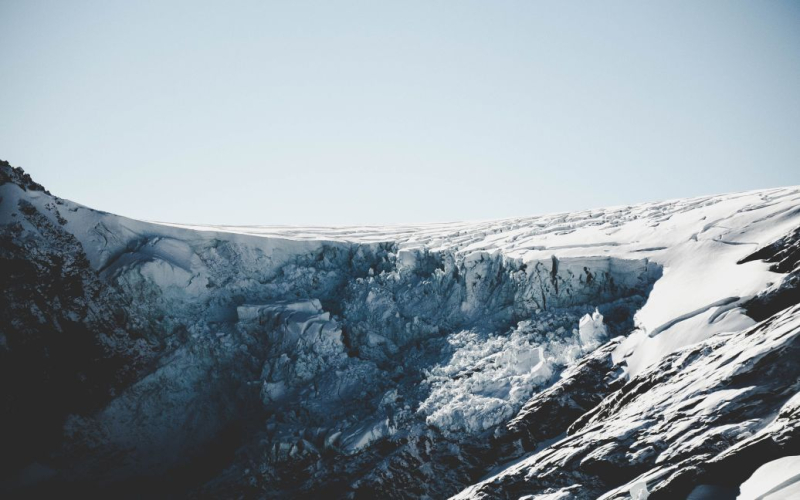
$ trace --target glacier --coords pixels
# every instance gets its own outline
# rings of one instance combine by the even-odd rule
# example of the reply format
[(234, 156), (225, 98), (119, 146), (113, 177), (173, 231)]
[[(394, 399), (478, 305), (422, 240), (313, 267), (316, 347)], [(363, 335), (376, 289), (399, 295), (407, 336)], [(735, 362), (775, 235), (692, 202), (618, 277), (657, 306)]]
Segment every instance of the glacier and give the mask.
[(800, 454), (796, 393), (800, 392), (800, 188), (792, 187), (495, 221), (364, 227), (197, 226), (139, 221), (98, 211), (50, 194), (20, 169), (3, 162), (0, 166), (0, 257), (3, 285), (0, 357), (4, 426), (0, 490), (10, 497), (53, 495), (272, 498), (311, 496), (335, 498), (729, 498), (758, 496), (800, 473), (785, 474), (768, 464)]

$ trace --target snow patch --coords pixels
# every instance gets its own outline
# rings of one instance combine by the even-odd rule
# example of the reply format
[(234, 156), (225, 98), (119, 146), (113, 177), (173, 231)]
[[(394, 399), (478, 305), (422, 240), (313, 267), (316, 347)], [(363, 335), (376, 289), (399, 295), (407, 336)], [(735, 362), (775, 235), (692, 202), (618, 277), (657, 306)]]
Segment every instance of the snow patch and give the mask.
[(767, 463), (758, 468), (740, 487), (740, 494), (736, 500), (774, 500), (800, 498), (800, 456), (788, 456)]

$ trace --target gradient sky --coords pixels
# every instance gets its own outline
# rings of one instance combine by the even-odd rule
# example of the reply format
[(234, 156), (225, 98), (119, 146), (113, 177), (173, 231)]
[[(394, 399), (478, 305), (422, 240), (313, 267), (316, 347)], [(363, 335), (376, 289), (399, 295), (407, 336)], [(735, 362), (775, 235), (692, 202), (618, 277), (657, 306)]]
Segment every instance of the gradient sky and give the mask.
[(55, 194), (103, 210), (146, 220), (197, 223), (260, 224), (338, 224), (425, 222), (508, 217), (752, 189), (800, 184), (800, 1), (535, 2), (531, 1), (307, 2), (149, 2), (0, 0), (0, 158), (25, 169)]

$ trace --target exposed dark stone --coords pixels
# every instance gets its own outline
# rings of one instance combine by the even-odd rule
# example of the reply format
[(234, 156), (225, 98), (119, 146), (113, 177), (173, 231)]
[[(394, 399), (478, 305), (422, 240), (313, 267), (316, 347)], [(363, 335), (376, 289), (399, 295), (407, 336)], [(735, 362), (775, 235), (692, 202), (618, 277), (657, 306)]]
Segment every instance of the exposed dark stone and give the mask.
[(759, 321), (763, 320), (779, 312), (800, 302), (800, 227), (789, 234), (749, 255), (740, 261), (739, 264), (759, 260), (771, 263), (770, 270), (774, 272), (787, 274), (779, 282), (761, 293), (743, 305), (748, 315)]
[(43, 186), (33, 181), (29, 174), (25, 173), (23, 169), (19, 167), (13, 167), (6, 161), (0, 159), (0, 185), (3, 185), (7, 183), (13, 183), (19, 186), (24, 190), (28, 191), (41, 191), (45, 193), (50, 194)]

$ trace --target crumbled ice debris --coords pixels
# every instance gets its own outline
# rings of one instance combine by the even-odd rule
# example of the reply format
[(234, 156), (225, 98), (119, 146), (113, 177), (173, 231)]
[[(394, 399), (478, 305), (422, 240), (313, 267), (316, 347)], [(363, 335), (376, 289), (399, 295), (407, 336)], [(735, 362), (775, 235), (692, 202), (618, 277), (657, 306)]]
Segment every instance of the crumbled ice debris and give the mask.
[(596, 308), (592, 315), (587, 314), (581, 318), (579, 325), (579, 335), (581, 343), (585, 349), (592, 349), (600, 345), (607, 338), (607, 329), (603, 322), (603, 317)]
[(434, 367), (428, 380), (432, 386), (431, 395), (420, 405), (420, 411), (427, 414), (427, 423), (446, 431), (458, 431), (479, 432), (487, 429), (510, 417), (518, 403), (529, 394), (532, 387), (543, 383), (549, 379), (552, 373), (550, 363), (544, 359), (543, 349), (529, 341), (528, 335), (516, 329), (509, 337), (492, 335), (484, 339), (476, 332), (466, 331), (452, 335), (448, 342), (456, 349), (449, 364)]
[[(550, 383), (556, 374), (579, 359), (582, 354), (597, 347), (606, 334), (601, 315), (597, 311), (589, 317), (588, 327), (581, 326), (581, 335), (574, 327), (578, 317), (569, 313), (559, 315), (545, 314), (535, 320), (523, 321), (508, 335), (486, 335), (471, 331), (464, 331), (451, 335), (448, 340), (454, 351), (450, 358), (430, 371), (426, 380), (431, 387), (430, 395), (420, 404), (419, 411), (427, 415), (426, 423), (438, 428), (446, 434), (455, 434), (460, 432), (479, 433), (501, 423), (511, 417), (531, 395), (535, 389)], [(585, 339), (582, 328), (589, 328), (586, 333)]]

